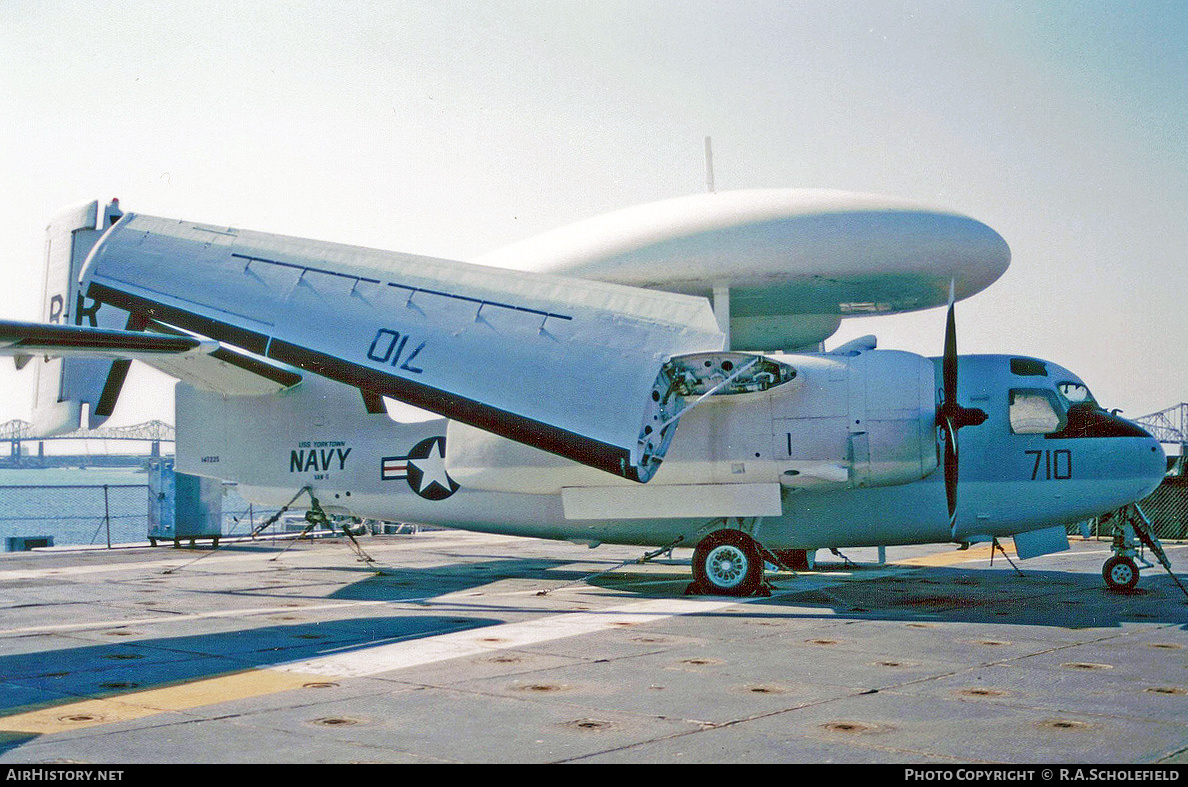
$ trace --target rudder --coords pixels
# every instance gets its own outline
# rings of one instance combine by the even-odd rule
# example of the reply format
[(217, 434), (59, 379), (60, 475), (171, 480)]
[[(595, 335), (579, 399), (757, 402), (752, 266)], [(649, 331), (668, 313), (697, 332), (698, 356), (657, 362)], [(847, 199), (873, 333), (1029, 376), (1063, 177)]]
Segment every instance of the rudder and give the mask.
[[(47, 226), (44, 269), (42, 321), (47, 323), (85, 325), (92, 327), (122, 329), (129, 327), (127, 312), (85, 297), (79, 286), (79, 273), (90, 251), (100, 238), (123, 215), (116, 199), (104, 206), (95, 200), (60, 214)], [(32, 361), (35, 375), (33, 430), (38, 436), (49, 436), (86, 428), (100, 427), (110, 414), (130, 363), (99, 358), (58, 358), (39, 355), (18, 360), (18, 368)]]

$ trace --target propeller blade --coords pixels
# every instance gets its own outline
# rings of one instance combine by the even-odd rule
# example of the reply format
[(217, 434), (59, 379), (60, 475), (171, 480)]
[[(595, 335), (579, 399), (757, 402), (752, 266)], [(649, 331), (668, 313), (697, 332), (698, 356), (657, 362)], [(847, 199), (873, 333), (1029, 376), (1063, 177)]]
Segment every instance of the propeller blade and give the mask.
[(942, 368), (943, 378), (943, 398), (942, 405), (947, 408), (952, 408), (956, 403), (957, 388), (958, 362), (954, 305), (950, 303), (947, 317)]
[(945, 487), (951, 536), (956, 537), (956, 518), (957, 492), (959, 476), (959, 461), (957, 441), (957, 430), (951, 419), (945, 418), (943, 428), (945, 444), (944, 461)]
[(945, 488), (951, 535), (955, 538), (956, 528), (957, 487), (959, 478), (959, 459), (957, 441), (958, 426), (953, 419), (956, 407), (958, 363), (955, 316), (955, 283), (951, 280), (944, 343), (942, 365), (943, 389), (941, 406), (937, 416), (942, 425), (945, 442), (944, 460)]
[(957, 496), (959, 476), (958, 432), (961, 427), (981, 425), (987, 418), (987, 413), (977, 408), (965, 408), (957, 402), (958, 380), (958, 360), (955, 317), (955, 284), (951, 281), (942, 362), (942, 397), (937, 414), (937, 423), (945, 440), (944, 463), (945, 488), (951, 535), (956, 539), (957, 527)]

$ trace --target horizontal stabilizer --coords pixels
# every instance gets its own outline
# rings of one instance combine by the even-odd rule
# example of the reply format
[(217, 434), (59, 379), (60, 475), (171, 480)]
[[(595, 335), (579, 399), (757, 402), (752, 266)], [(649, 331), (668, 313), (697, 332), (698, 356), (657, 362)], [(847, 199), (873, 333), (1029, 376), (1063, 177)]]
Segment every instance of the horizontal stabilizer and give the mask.
[(84, 355), (114, 358), (134, 358), (139, 355), (174, 354), (196, 351), (208, 352), (217, 348), (219, 343), (186, 336), (153, 334), (141, 332), (93, 328), (82, 326), (17, 322), (0, 320), (0, 354), (17, 356), (38, 354), (79, 356)]
[(85, 265), (82, 284), (89, 297), (135, 314), (221, 341), (250, 353), (392, 398), (634, 480), (647, 481), (664, 454), (644, 438), (652, 395), (663, 364), (675, 355), (722, 349), (724, 337), (705, 298), (477, 265), (131, 214), (127, 214), (99, 243)]
[[(188, 353), (174, 356), (142, 357), (138, 359), (169, 375), (200, 389), (230, 396), (250, 396), (274, 394), (294, 386), (302, 381), (302, 375), (292, 368), (221, 343), (207, 340), (204, 345), (214, 344), (214, 348), (202, 354)], [(188, 336), (175, 328), (153, 321), (148, 321), (145, 330), (179, 336)]]
[(128, 361), (137, 360), (199, 388), (228, 395), (260, 395), (276, 393), (299, 383), (303, 377), (292, 369), (221, 344), (215, 340), (184, 334), (157, 324), (149, 326), (155, 332), (103, 329), (80, 326), (4, 321), (0, 320), (0, 355), (9, 355), (18, 360), (33, 357), (102, 358), (115, 360), (94, 408), (99, 415), (110, 415), (128, 369)]

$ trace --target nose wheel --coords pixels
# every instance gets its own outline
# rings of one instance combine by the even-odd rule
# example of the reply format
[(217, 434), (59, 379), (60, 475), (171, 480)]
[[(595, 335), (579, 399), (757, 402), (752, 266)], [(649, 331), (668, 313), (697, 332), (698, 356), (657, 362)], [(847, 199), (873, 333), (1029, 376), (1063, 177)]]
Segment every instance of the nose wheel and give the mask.
[(1137, 584), (1139, 577), (1139, 569), (1134, 560), (1129, 557), (1121, 555), (1117, 555), (1107, 560), (1103, 566), (1102, 574), (1108, 588), (1116, 592), (1124, 592), (1132, 590)]

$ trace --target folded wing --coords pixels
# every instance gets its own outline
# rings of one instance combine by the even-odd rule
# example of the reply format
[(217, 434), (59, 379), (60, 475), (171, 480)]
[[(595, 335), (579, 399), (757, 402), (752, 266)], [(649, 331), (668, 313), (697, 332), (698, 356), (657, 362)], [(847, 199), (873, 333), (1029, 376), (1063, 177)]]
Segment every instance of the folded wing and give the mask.
[(666, 447), (647, 437), (655, 420), (662, 366), (675, 355), (721, 349), (724, 339), (706, 298), (470, 264), (127, 213), (97, 244), (83, 271), (82, 286), (89, 297), (147, 319), (209, 337), (242, 351), (359, 387), (634, 480), (646, 481), (655, 471)]

